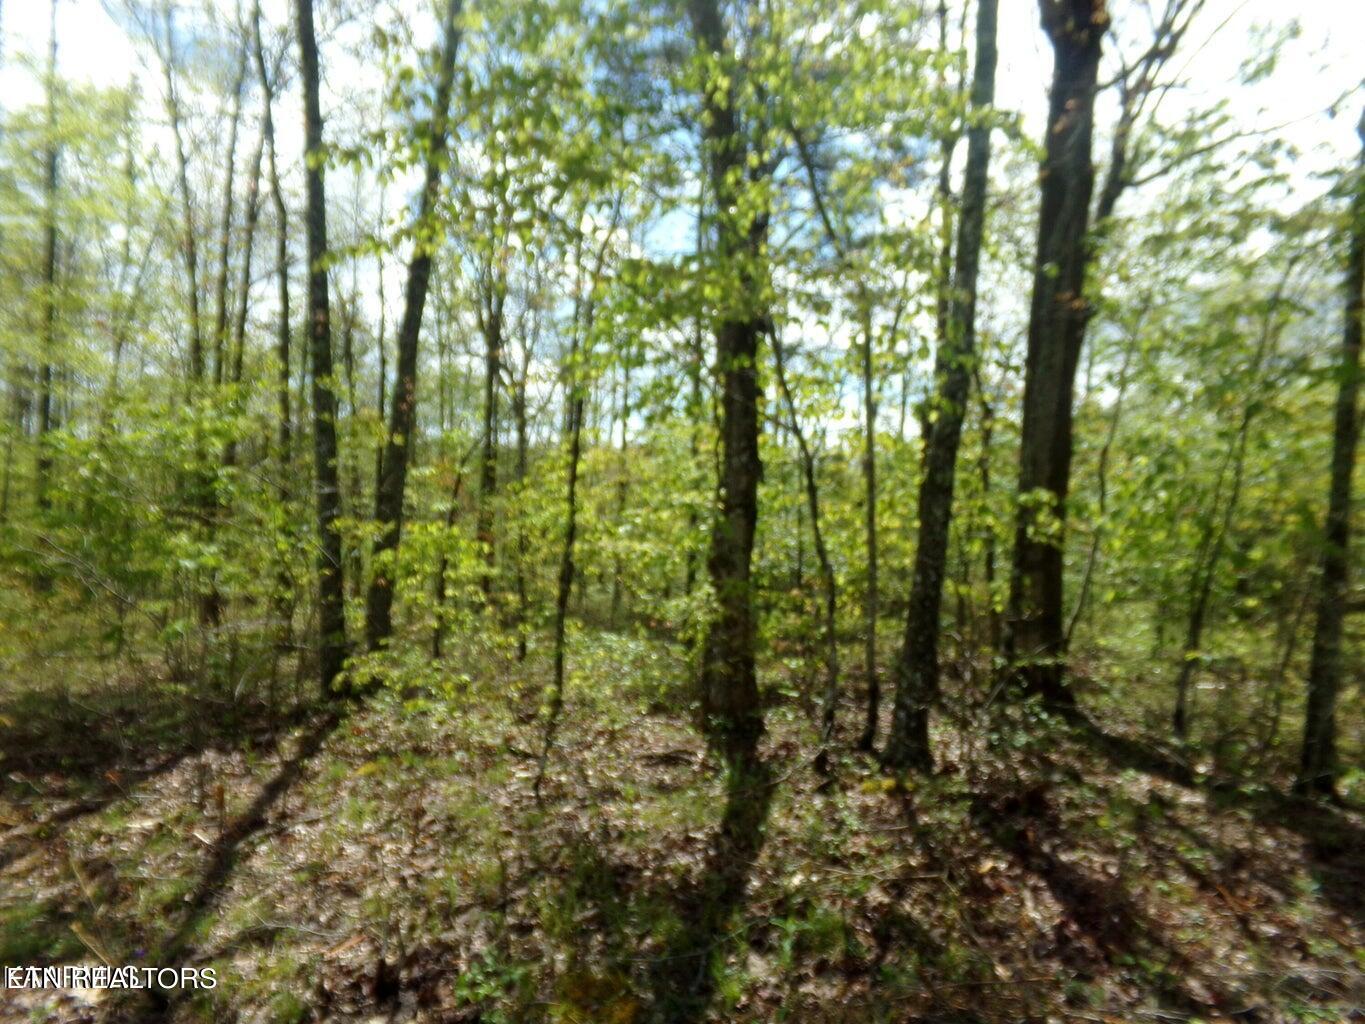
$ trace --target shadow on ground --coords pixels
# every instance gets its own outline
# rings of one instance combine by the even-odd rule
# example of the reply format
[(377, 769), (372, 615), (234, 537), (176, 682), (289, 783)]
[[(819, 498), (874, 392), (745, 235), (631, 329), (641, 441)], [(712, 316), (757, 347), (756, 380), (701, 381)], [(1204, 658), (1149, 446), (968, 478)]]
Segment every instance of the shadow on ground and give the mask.
[[(341, 711), (332, 710), (325, 713), (303, 732), (292, 754), (284, 760), (245, 810), (228, 824), (207, 852), (203, 868), (194, 887), (184, 898), (184, 907), (167, 936), (158, 943), (153, 962), (165, 964), (194, 963), (198, 957), (190, 942), (199, 925), (214, 909), (235, 867), (243, 845), (267, 825), (271, 811), (302, 777), (307, 766), (343, 720)], [(103, 1019), (106, 1023), (129, 1021), (158, 1021), (171, 1019), (177, 1002), (190, 990), (179, 989), (168, 991), (151, 989), (109, 1007)]]
[[(183, 760), (212, 749), (274, 749), (278, 736), (306, 718), (310, 711), (302, 707), (283, 712), (253, 698), (236, 701), (210, 696), (190, 696), (161, 680), (142, 683), (93, 687), (55, 701), (51, 688), (14, 689), (0, 697), (0, 799), (20, 820), (0, 835), (0, 869), (15, 859), (36, 841), (52, 841), (66, 826), (129, 795), (137, 787), (176, 768)], [(42, 814), (29, 813), (37, 805), (48, 809)]]
[(1118, 766), (1144, 772), (1185, 787), (1207, 792), (1211, 810), (1239, 809), (1247, 812), (1260, 824), (1289, 830), (1304, 839), (1306, 859), (1325, 899), (1358, 926), (1365, 926), (1365, 827), (1346, 814), (1319, 801), (1298, 797), (1267, 788), (1245, 789), (1202, 777), (1178, 756), (1151, 743), (1105, 730), (1088, 718), (1077, 714), (1072, 720), (1079, 738)]

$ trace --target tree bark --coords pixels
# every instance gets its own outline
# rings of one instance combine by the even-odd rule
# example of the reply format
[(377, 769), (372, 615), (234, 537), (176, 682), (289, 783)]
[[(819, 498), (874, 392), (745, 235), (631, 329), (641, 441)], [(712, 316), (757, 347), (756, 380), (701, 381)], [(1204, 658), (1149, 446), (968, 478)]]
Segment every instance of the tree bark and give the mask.
[(1043, 26), (1051, 42), (1055, 59), (1041, 177), (1041, 204), (1025, 368), (1016, 532), (1005, 651), (1011, 677), (1022, 689), (1058, 706), (1070, 706), (1075, 700), (1064, 679), (1063, 556), (1065, 509), (1071, 466), (1074, 379), (1090, 311), (1084, 292), (1088, 255), (1087, 231), (1094, 180), (1092, 141), (1097, 75), (1103, 37), (1110, 21), (1105, 0), (1040, 0)]
[[(292, 454), (291, 371), (291, 315), (288, 242), (289, 222), (279, 174), (273, 114), (274, 80), (266, 68), (260, 25), (260, 1), (253, 2), (252, 48), (256, 71), (262, 90), (262, 141), (269, 153), (269, 182), (276, 223), (275, 269), (279, 310), (276, 331), (277, 475), (277, 496), (282, 508), (288, 505), (291, 493)], [(280, 624), (278, 650), (284, 650), (291, 642), (294, 605), (294, 583), (286, 559), (280, 558), (273, 608)]]
[(493, 503), (497, 486), (498, 383), (501, 374), (503, 321), (505, 286), (495, 260), (491, 259), (480, 321), (485, 343), (482, 448), (476, 534), (483, 549), (484, 571), (481, 577), (481, 587), (485, 608), (492, 609), (496, 556), (496, 543), (493, 518)]
[(817, 772), (827, 773), (836, 723), (839, 683), (839, 664), (837, 642), (837, 581), (825, 542), (822, 526), (815, 458), (801, 428), (794, 400), (786, 377), (783, 347), (775, 329), (771, 336), (777, 381), (789, 413), (789, 429), (797, 444), (801, 465), (806, 500), (811, 520), (812, 535), (824, 592), (825, 682), (821, 705), (821, 745), (815, 761)]
[[(241, 265), (229, 356), (228, 381), (235, 386), (241, 385), (243, 372), (246, 324), (249, 312), (255, 239), (260, 209), (260, 176), (265, 139), (263, 134), (253, 152), (250, 163)], [(237, 459), (237, 442), (235, 432), (225, 449), (224, 462), (225, 466), (235, 466)], [(240, 409), (244, 403), (243, 395), (233, 393), (234, 408)]]
[[(629, 459), (628, 448), (630, 405), (630, 352), (624, 354), (625, 360), (622, 377), (622, 393), (620, 405), (621, 439), (616, 486), (616, 515), (618, 530), (624, 521), (629, 499)], [(617, 629), (623, 598), (623, 578), (625, 571), (624, 561), (618, 549), (614, 562), (610, 609), (610, 629)]]
[[(53, 363), (56, 356), (56, 306), (58, 233), (56, 207), (60, 155), (57, 140), (57, 61), (58, 55), (57, 0), (51, 0), (49, 57), (46, 78), (46, 137), (44, 151), (44, 234), (42, 302), (42, 350), (38, 378), (37, 412), (38, 416), (37, 454), (34, 480), (36, 504), (41, 526), (50, 508), (49, 486), (52, 469), (51, 433), (55, 428), (53, 405)], [(34, 579), (37, 590), (46, 591), (51, 587), (51, 575), (41, 569)]]
[(1087, 605), (1094, 573), (1098, 563), (1107, 512), (1108, 490), (1108, 465), (1120, 423), (1129, 379), (1129, 371), (1134, 353), (1138, 345), (1138, 338), (1129, 337), (1124, 353), (1110, 419), (1098, 457), (1096, 474), (1097, 510), (1096, 520), (1078, 594), (1064, 634), (1064, 646), (1069, 649), (1075, 631)]
[(880, 712), (881, 691), (877, 660), (877, 628), (879, 613), (879, 585), (877, 527), (876, 425), (877, 409), (874, 370), (874, 334), (869, 300), (861, 295), (863, 343), (860, 350), (864, 420), (862, 465), (864, 488), (864, 533), (867, 568), (867, 581), (864, 597), (864, 672), (866, 683), (866, 707), (864, 728), (858, 743), (859, 749), (869, 751), (874, 748)]
[(245, 38), (239, 51), (232, 92), (232, 105), (225, 163), (225, 171), (219, 232), (219, 257), (215, 287), (215, 304), (213, 346), (213, 376), (215, 385), (221, 386), (227, 373), (227, 358), (229, 303), (229, 283), (231, 260), (230, 244), (235, 204), (235, 182), (236, 154), (241, 118), (241, 103), (247, 66), (248, 48)]
[(269, 153), (269, 178), (272, 201), (276, 217), (276, 272), (279, 308), (276, 357), (278, 366), (277, 391), (280, 490), (282, 500), (287, 499), (289, 491), (288, 482), (292, 443), (290, 382), (291, 360), (291, 341), (288, 236), (288, 219), (278, 167), (273, 116), (274, 83), (266, 68), (260, 29), (260, 2), (256, 0), (253, 6), (253, 53), (257, 73), (262, 89), (262, 134)]
[(341, 537), (336, 524), (341, 505), (338, 475), (337, 404), (334, 386), (329, 291), (326, 265), (327, 242), (322, 113), (319, 98), (319, 59), (314, 27), (313, 0), (295, 0), (304, 104), (306, 219), (309, 279), (308, 290), (314, 437), (315, 493), (319, 540), (318, 572), (319, 630), (319, 673), (323, 694), (337, 693), (336, 680), (343, 669), (347, 651), (346, 636), (344, 576)]
[(1345, 319), (1339, 366), (1339, 384), (1334, 425), (1329, 502), (1324, 537), (1321, 586), (1308, 681), (1308, 694), (1297, 790), (1334, 796), (1339, 769), (1336, 747), (1335, 709), (1343, 668), (1343, 634), (1349, 573), (1350, 514), (1352, 497), (1352, 477), (1360, 430), (1358, 400), (1361, 367), (1362, 319), (1365, 315), (1365, 113), (1359, 127), (1362, 148), (1350, 211), (1349, 250), (1345, 280)]
[(976, 376), (976, 387), (980, 408), (980, 450), (977, 467), (983, 504), (987, 511), (982, 527), (983, 563), (983, 577), (987, 600), (987, 635), (984, 647), (987, 655), (993, 660), (1001, 645), (1001, 617), (996, 601), (996, 580), (997, 538), (993, 517), (989, 511), (992, 491), (991, 459), (995, 420), (995, 410), (982, 382), (978, 363)]
[[(516, 445), (515, 477), (519, 495), (524, 499), (529, 462), (528, 382), (533, 351), (528, 344), (523, 350), (520, 371), (513, 388), (513, 405)], [(526, 524), (523, 517), (519, 516), (516, 526), (516, 550), (515, 583), (517, 602), (515, 628), (517, 661), (524, 661), (527, 653), (527, 635), (529, 615), (529, 599), (527, 575), (528, 543)]]
[[(1244, 479), (1246, 449), (1253, 422), (1261, 403), (1261, 395), (1253, 390), (1247, 397), (1236, 434), (1220, 472), (1209, 506), (1210, 516), (1202, 536), (1197, 555), (1188, 613), (1186, 634), (1177, 675), (1175, 704), (1172, 717), (1172, 727), (1176, 739), (1183, 742), (1188, 735), (1188, 695), (1198, 662), (1204, 628), (1213, 592), (1213, 584), (1239, 504)], [(1276, 322), (1288, 277), (1294, 265), (1291, 260), (1275, 290), (1265, 314), (1251, 366), (1253, 381), (1257, 383), (1279, 333), (1279, 326)], [(1229, 493), (1221, 515), (1214, 518), (1229, 469), (1232, 473)]]
[(447, 0), (443, 22), (443, 43), (430, 129), (424, 181), (414, 233), (414, 249), (405, 290), (404, 309), (397, 337), (397, 372), (383, 462), (376, 494), (375, 520), (380, 533), (374, 547), (373, 572), (367, 600), (367, 641), (371, 651), (384, 647), (392, 633), (392, 609), (395, 575), (393, 571), (401, 538), (402, 509), (416, 400), (418, 342), (430, 280), (434, 247), (432, 214), (438, 195), (447, 146), (449, 105), (453, 86), (455, 56), (459, 40), (458, 21), (462, 0)]
[(892, 728), (882, 762), (891, 769), (929, 771), (933, 765), (928, 732), (929, 711), (938, 694), (939, 670), (937, 641), (951, 521), (957, 457), (970, 388), (975, 350), (976, 294), (986, 205), (990, 152), (990, 125), (984, 119), (993, 103), (997, 51), (996, 40), (997, 0), (979, 0), (976, 27), (976, 53), (971, 94), (971, 113), (962, 205), (946, 324), (936, 361), (937, 394), (934, 403), (935, 422), (925, 445), (924, 470), (918, 497), (918, 535), (905, 637), (895, 667), (896, 691)]
[[(595, 293), (621, 210), (619, 198), (614, 207), (612, 221), (598, 249), (592, 274), (585, 284), (581, 277), (577, 288), (570, 345), (563, 368), (568, 401), (565, 422), (565, 444), (567, 451), (567, 476), (565, 496), (565, 523), (558, 576), (552, 634), (553, 670), (538, 769), (533, 789), (538, 802), (544, 777), (564, 704), (567, 617), (576, 574), (575, 553), (578, 508), (577, 487), (581, 459), (586, 390), (584, 375), (591, 344), (595, 313)], [(582, 248), (580, 239), (575, 261), (578, 266)]]
[(55, 426), (52, 389), (56, 341), (56, 311), (57, 263), (59, 239), (56, 209), (60, 153), (57, 141), (57, 68), (58, 40), (56, 24), (57, 0), (52, 0), (48, 69), (46, 75), (46, 138), (44, 148), (43, 225), (42, 352), (38, 378), (38, 453), (35, 478), (36, 503), (40, 513), (45, 514), (51, 505), (48, 490), (52, 463), (50, 435)]
[[(703, 148), (708, 159), (707, 173), (717, 215), (716, 260), (736, 289), (723, 303), (714, 329), (721, 390), (721, 443), (720, 510), (713, 522), (708, 567), (716, 604), (703, 649), (701, 680), (701, 718), (708, 739), (734, 765), (752, 762), (763, 727), (754, 656), (754, 615), (750, 570), (757, 515), (757, 491), (762, 472), (759, 448), (757, 353), (765, 317), (759, 294), (763, 287), (758, 266), (767, 235), (767, 211), (743, 213), (750, 205), (743, 195), (748, 154), (737, 110), (733, 74), (722, 81), (708, 80), (703, 91)], [(698, 47), (709, 64), (727, 65), (731, 60), (718, 0), (690, 0), (689, 12)]]
[(163, 67), (167, 94), (166, 103), (176, 151), (177, 184), (182, 210), (182, 228), (181, 249), (187, 277), (187, 296), (190, 319), (190, 373), (192, 386), (196, 391), (204, 376), (204, 358), (198, 275), (198, 233), (194, 215), (193, 199), (188, 178), (188, 158), (184, 141), (180, 106), (174, 78), (175, 49), (172, 8), (167, 7), (164, 16), (164, 44)]

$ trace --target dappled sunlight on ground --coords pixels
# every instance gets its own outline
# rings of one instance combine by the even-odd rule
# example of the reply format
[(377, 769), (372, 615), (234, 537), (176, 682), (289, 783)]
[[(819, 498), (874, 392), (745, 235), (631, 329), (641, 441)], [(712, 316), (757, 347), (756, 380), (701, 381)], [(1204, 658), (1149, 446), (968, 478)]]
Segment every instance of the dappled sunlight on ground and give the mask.
[(846, 757), (827, 786), (808, 763), (815, 728), (791, 706), (772, 708), (763, 764), (730, 785), (685, 716), (659, 697), (684, 672), (676, 654), (649, 641), (615, 641), (583, 656), (593, 692), (571, 686), (561, 743), (552, 758), (542, 808), (530, 796), (536, 767), (539, 659), (469, 665), (446, 691), (405, 702), (390, 694), (340, 720), (319, 713), (278, 735), (186, 750), (140, 751), (144, 770), (123, 774), (120, 786), (74, 805), (51, 764), (26, 791), (16, 767), (0, 806), (0, 962), (88, 961), (215, 966), (218, 988), (146, 999), (6, 992), (0, 1020), (205, 1019), (236, 1013), (241, 1021), (804, 1021), (1237, 1019), (1264, 1021), (1333, 1019), (1364, 1003), (1360, 894), (1365, 891), (1359, 817), (1328, 810), (1317, 823), (1272, 820), (1263, 793), (1214, 793), (1118, 763), (1092, 743), (1059, 737), (1027, 772), (1007, 773), (944, 729), (945, 771), (920, 785), (881, 778), (866, 759)]

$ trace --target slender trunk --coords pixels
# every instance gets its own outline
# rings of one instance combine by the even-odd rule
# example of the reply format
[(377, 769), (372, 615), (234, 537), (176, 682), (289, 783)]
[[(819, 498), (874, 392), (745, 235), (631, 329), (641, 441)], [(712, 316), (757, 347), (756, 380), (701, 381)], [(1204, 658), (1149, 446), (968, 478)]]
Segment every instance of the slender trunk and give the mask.
[(553, 627), (553, 675), (538, 771), (534, 787), (536, 799), (540, 799), (540, 790), (562, 711), (565, 669), (567, 614), (572, 592), (575, 573), (574, 550), (577, 531), (577, 487), (581, 450), (584, 403), (581, 385), (577, 381), (576, 357), (578, 341), (576, 336), (570, 354), (571, 394), (567, 445), (568, 459), (565, 507), (565, 524), (558, 578)]
[(786, 378), (783, 347), (775, 330), (771, 335), (777, 380), (789, 413), (788, 427), (798, 447), (815, 552), (819, 563), (824, 594), (825, 670), (825, 684), (821, 707), (821, 746), (816, 759), (817, 771), (827, 772), (836, 723), (839, 682), (839, 666), (837, 642), (837, 582), (825, 542), (822, 527), (815, 459), (800, 425), (795, 404)]
[(319, 539), (318, 574), (320, 684), (324, 694), (336, 692), (336, 680), (344, 666), (346, 655), (345, 592), (341, 537), (336, 522), (340, 514), (341, 499), (338, 479), (337, 404), (334, 388), (329, 292), (325, 259), (327, 251), (326, 210), (322, 141), (322, 118), (319, 99), (319, 59), (314, 27), (313, 0), (295, 0), (304, 104), (306, 219), (309, 281), (308, 290), (310, 350), (311, 354), (316, 509)]
[(173, 19), (173, 9), (168, 7), (164, 16), (164, 43), (166, 51), (163, 57), (167, 109), (175, 146), (178, 190), (181, 204), (182, 222), (181, 253), (185, 265), (190, 326), (190, 372), (192, 391), (197, 392), (204, 379), (204, 358), (198, 275), (198, 233), (188, 175), (188, 158), (184, 140), (181, 112), (174, 76), (175, 55)]
[(119, 398), (123, 354), (143, 292), (154, 250), (160, 242), (158, 222), (149, 234), (138, 265), (135, 278), (130, 282), (127, 275), (132, 267), (132, 243), (137, 223), (137, 156), (138, 142), (135, 124), (133, 95), (136, 83), (130, 82), (123, 113), (125, 134), (124, 171), (126, 194), (120, 260), (110, 332), (113, 344), (113, 349), (108, 386), (98, 414), (97, 435), (104, 437), (110, 425), (110, 418)]
[(925, 447), (924, 470), (918, 497), (918, 535), (905, 637), (895, 666), (896, 692), (891, 732), (883, 760), (892, 769), (932, 770), (928, 730), (929, 711), (939, 692), (938, 634), (951, 522), (957, 457), (975, 357), (975, 323), (976, 295), (987, 193), (990, 150), (990, 125), (982, 120), (993, 102), (997, 57), (996, 38), (997, 0), (979, 0), (976, 34), (976, 59), (971, 95), (973, 123), (969, 131), (962, 206), (947, 321), (936, 360), (935, 421)]
[(874, 333), (869, 302), (865, 296), (860, 298), (863, 322), (862, 326), (861, 367), (864, 422), (863, 427), (864, 528), (867, 581), (864, 597), (864, 674), (867, 688), (865, 725), (858, 743), (859, 750), (870, 751), (874, 747), (879, 720), (881, 692), (877, 661), (877, 626), (879, 614), (879, 588), (877, 526), (876, 426), (877, 410), (874, 371)]
[[(1246, 448), (1252, 424), (1262, 401), (1260, 394), (1254, 390), (1247, 398), (1235, 438), (1222, 468), (1210, 503), (1210, 515), (1197, 554), (1186, 632), (1176, 683), (1176, 697), (1172, 720), (1173, 733), (1182, 743), (1188, 735), (1188, 695), (1196, 670), (1216, 574), (1238, 509), (1245, 471)], [(1252, 357), (1252, 377), (1259, 391), (1261, 373), (1279, 333), (1278, 316), (1287, 280), (1293, 265), (1292, 260), (1285, 270), (1264, 316), (1258, 342)], [(1231, 472), (1231, 486), (1221, 517), (1213, 518), (1229, 468)]]
[[(758, 513), (757, 493), (760, 479), (758, 349), (766, 314), (760, 296), (764, 286), (760, 264), (767, 234), (768, 210), (754, 210), (744, 194), (749, 154), (738, 116), (734, 74), (706, 83), (703, 99), (703, 148), (708, 159), (709, 188), (716, 201), (716, 262), (734, 291), (724, 301), (715, 326), (717, 371), (720, 375), (720, 509), (713, 522), (708, 567), (716, 608), (704, 643), (701, 678), (701, 716), (706, 735), (734, 767), (753, 762), (763, 725), (755, 665), (751, 560)], [(718, 0), (690, 0), (689, 11), (697, 44), (710, 64), (724, 66), (732, 61)]]
[[(350, 261), (352, 273), (349, 289), (344, 292), (337, 288), (340, 323), (341, 371), (344, 379), (346, 432), (342, 434), (359, 440), (355, 433), (357, 405), (355, 361), (355, 336), (359, 317), (358, 260), (353, 257)], [(358, 520), (363, 517), (364, 494), (359, 455), (353, 448), (348, 456), (341, 456), (343, 489), (342, 514)], [(343, 547), (350, 597), (357, 600), (366, 592), (365, 575), (365, 545), (356, 541)]]
[[(530, 350), (526, 349), (520, 375), (515, 384), (513, 396), (513, 407), (516, 437), (516, 483), (519, 496), (524, 502), (528, 461), (527, 379), (530, 367)], [(517, 605), (515, 629), (517, 645), (516, 654), (518, 661), (523, 661), (527, 655), (528, 601), (526, 566), (528, 555), (527, 533), (524, 516), (519, 514), (517, 520), (515, 582)]]
[(483, 551), (484, 567), (480, 583), (485, 609), (492, 610), (496, 554), (496, 543), (493, 520), (493, 505), (497, 483), (498, 384), (501, 368), (503, 294), (496, 268), (491, 269), (486, 312), (483, 321), (483, 333), (485, 342), (482, 447), (477, 525), (477, 537)]
[[(189, 168), (182, 121), (182, 114), (175, 79), (176, 54), (173, 8), (168, 6), (164, 13), (164, 48), (163, 62), (167, 109), (175, 145), (177, 180), (182, 216), (182, 253), (185, 267), (190, 325), (190, 402), (194, 407), (204, 400), (205, 358), (199, 287), (198, 229), (195, 220), (193, 197), (189, 182)], [(196, 416), (194, 427), (194, 465), (190, 474), (189, 503), (204, 533), (212, 530), (216, 512), (215, 483), (204, 449), (201, 424)], [(216, 626), (220, 620), (221, 602), (211, 578), (197, 597), (201, 625)]]
[[(628, 476), (628, 438), (630, 407), (630, 376), (629, 353), (625, 355), (626, 361), (623, 371), (620, 410), (621, 433), (620, 454), (616, 487), (616, 519), (618, 532), (623, 524), (628, 502), (629, 489)], [(610, 629), (617, 629), (622, 602), (623, 575), (625, 571), (624, 561), (618, 549), (614, 563), (610, 611)]]
[[(12, 476), (14, 449), (16, 439), (23, 429), (23, 405), (19, 383), (15, 380), (10, 383), (13, 391), (11, 406), (11, 422), (6, 436), (4, 462), (3, 467), (0, 471), (0, 526), (8, 522), (12, 484)], [(14, 370), (17, 378), (17, 366)]]
[(1090, 308), (1085, 296), (1090, 203), (1093, 191), (1092, 141), (1097, 74), (1103, 38), (1110, 21), (1105, 0), (1039, 0), (1043, 23), (1055, 54), (1041, 183), (1041, 203), (1026, 357), (1018, 489), (1018, 513), (1005, 648), (1012, 678), (1025, 690), (1061, 707), (1075, 703), (1064, 677), (1063, 562), (1065, 510), (1071, 467), (1074, 381)]
[(263, 141), (269, 152), (269, 183), (276, 220), (276, 271), (279, 311), (277, 326), (277, 392), (280, 493), (281, 500), (287, 500), (289, 492), (288, 480), (292, 454), (291, 398), (290, 394), (291, 342), (288, 236), (289, 225), (278, 166), (273, 115), (273, 81), (266, 68), (260, 30), (260, 2), (256, 0), (253, 9), (253, 55), (263, 95), (262, 122)]
[(996, 531), (990, 509), (990, 499), (992, 491), (991, 457), (995, 418), (994, 407), (986, 395), (978, 372), (977, 379), (977, 391), (981, 407), (980, 450), (977, 467), (983, 503), (986, 513), (982, 528), (983, 576), (988, 606), (985, 651), (992, 660), (1000, 648), (1001, 640), (1001, 617), (996, 601), (996, 566), (997, 550)]
[(1297, 788), (1306, 792), (1334, 795), (1339, 768), (1336, 747), (1335, 707), (1343, 669), (1343, 630), (1349, 571), (1350, 512), (1352, 497), (1352, 475), (1360, 431), (1358, 401), (1365, 294), (1365, 113), (1360, 124), (1362, 148), (1351, 211), (1349, 254), (1345, 279), (1345, 319), (1339, 367), (1339, 385), (1334, 426), (1329, 505), (1325, 527), (1321, 585), (1310, 665), (1304, 734)]
[(621, 208), (619, 200), (613, 211), (612, 222), (599, 247), (591, 277), (585, 282), (580, 278), (576, 292), (572, 334), (563, 370), (568, 399), (566, 420), (567, 476), (565, 496), (565, 522), (558, 577), (552, 633), (553, 671), (546, 711), (543, 739), (534, 787), (535, 799), (539, 801), (544, 777), (564, 704), (567, 618), (576, 575), (575, 554), (578, 509), (577, 486), (581, 457), (586, 393), (584, 369), (590, 349), (595, 313), (595, 290), (605, 262), (607, 248), (615, 231)]
[(1258, 764), (1262, 762), (1277, 742), (1282, 721), (1286, 681), (1302, 631), (1301, 627), (1314, 595), (1314, 586), (1310, 582), (1303, 587), (1301, 596), (1295, 603), (1294, 612), (1285, 623), (1282, 635), (1282, 653), (1277, 662), (1269, 688), (1269, 714), (1260, 716), (1267, 719), (1264, 734), (1260, 740), (1257, 757)]
[(431, 644), (431, 655), (434, 661), (440, 659), (442, 655), (445, 630), (445, 610), (448, 594), (448, 541), (453, 530), (458, 510), (459, 499), (463, 486), (466, 465), (476, 446), (471, 445), (461, 458), (454, 478), (444, 521), (446, 536), (443, 544), (435, 578), (435, 597), (434, 620)]
[[(381, 256), (378, 278), (379, 316), (379, 328), (376, 340), (378, 355), (378, 375), (376, 405), (377, 414), (382, 422), (387, 401), (387, 304), (384, 280), (384, 270)], [(383, 478), (384, 445), (379, 443), (376, 447), (375, 458), (375, 486), (377, 494), (379, 481)], [(381, 196), (381, 223), (383, 220), (383, 201)]]
[[(43, 318), (41, 363), (38, 374), (38, 429), (35, 480), (36, 503), (42, 528), (46, 528), (46, 516), (50, 508), (49, 486), (52, 467), (51, 433), (55, 427), (53, 408), (53, 364), (56, 353), (56, 309), (58, 232), (56, 211), (59, 159), (56, 104), (58, 39), (56, 30), (57, 0), (52, 0), (49, 57), (46, 79), (47, 104), (44, 161), (44, 243), (42, 299)], [(51, 587), (51, 577), (43, 570), (34, 581), (40, 591)]]
[[(875, 741), (880, 711), (881, 692), (877, 661), (877, 626), (879, 614), (879, 584), (877, 538), (876, 424), (877, 410), (874, 370), (874, 335), (871, 298), (863, 284), (856, 285), (856, 300), (861, 320), (862, 343), (859, 348), (863, 416), (864, 537), (868, 576), (864, 597), (864, 673), (867, 685), (867, 695), (864, 727), (858, 743), (859, 750), (872, 750)], [(821, 192), (812, 153), (800, 132), (792, 125), (791, 130), (799, 156), (807, 174), (813, 201), (831, 245), (836, 249), (842, 268), (858, 273), (851, 263), (847, 233), (837, 230)], [(900, 315), (898, 311), (890, 333), (893, 345)]]
[(1085, 610), (1099, 556), (1107, 513), (1108, 481), (1108, 464), (1121, 419), (1132, 357), (1137, 346), (1137, 337), (1131, 337), (1125, 351), (1120, 369), (1116, 395), (1104, 441), (1099, 452), (1096, 472), (1097, 512), (1090, 545), (1077, 598), (1064, 635), (1064, 647), (1069, 649), (1076, 628)]
[[(688, 364), (690, 391), (688, 402), (690, 467), (696, 468), (700, 456), (704, 401), (702, 377), (705, 365), (702, 306), (699, 302), (694, 320)], [(686, 557), (685, 594), (692, 595), (696, 580), (698, 558), (690, 539), (697, 535), (700, 523), (696, 506), (691, 504), (688, 514), (688, 544)], [(705, 246), (705, 185), (703, 176), (699, 185), (697, 201), (697, 215), (695, 253), (697, 269), (700, 273)]]
[[(244, 396), (240, 394), (244, 363), (245, 335), (250, 303), (250, 292), (256, 230), (258, 225), (260, 205), (260, 180), (263, 152), (265, 142), (263, 134), (251, 155), (241, 265), (229, 356), (228, 382), (234, 386), (233, 407), (240, 410), (244, 405)], [(234, 466), (237, 461), (238, 444), (235, 423), (232, 437), (225, 448), (224, 461), (225, 466)]]
[[(935, 287), (936, 291), (935, 312), (936, 338), (940, 347), (946, 345), (951, 314), (953, 281), (954, 206), (951, 182), (951, 167), (960, 137), (960, 127), (954, 122), (940, 138), (940, 157), (936, 193), (939, 215), (939, 234), (936, 258)], [(948, 28), (948, 13), (946, 0), (940, 0), (937, 16), (939, 52), (946, 58), (949, 53)], [(921, 405), (921, 455), (925, 455), (933, 427), (928, 396)], [(938, 75), (937, 88), (946, 93), (948, 86), (946, 65)], [(963, 84), (959, 81), (956, 91), (960, 95)]]
[(232, 103), (225, 163), (225, 172), (219, 238), (219, 257), (215, 287), (215, 306), (213, 340), (213, 376), (215, 385), (221, 386), (226, 376), (226, 355), (229, 307), (229, 282), (231, 258), (230, 244), (235, 202), (235, 176), (236, 154), (241, 118), (242, 97), (247, 67), (248, 49), (244, 39), (238, 55), (238, 62), (232, 89)]
[[(269, 154), (269, 182), (276, 223), (275, 268), (279, 309), (276, 330), (277, 473), (278, 485), (277, 497), (282, 508), (288, 508), (291, 493), (292, 455), (291, 390), (291, 317), (288, 244), (289, 223), (279, 174), (273, 115), (274, 82), (266, 68), (260, 29), (260, 2), (253, 2), (252, 47), (256, 73), (262, 89), (262, 141)], [(280, 558), (273, 606), (280, 625), (277, 651), (283, 651), (292, 641), (292, 623), (294, 607), (294, 582), (286, 558)]]
[(367, 601), (367, 642), (372, 651), (385, 645), (392, 633), (392, 608), (396, 560), (401, 536), (403, 499), (414, 424), (419, 335), (431, 277), (433, 250), (431, 216), (438, 197), (447, 144), (449, 104), (453, 85), (455, 55), (459, 40), (458, 23), (461, 0), (448, 0), (443, 23), (443, 45), (432, 115), (424, 181), (414, 233), (414, 254), (410, 264), (398, 336), (397, 371), (381, 478), (376, 493), (375, 521), (380, 531), (374, 549), (374, 568)]

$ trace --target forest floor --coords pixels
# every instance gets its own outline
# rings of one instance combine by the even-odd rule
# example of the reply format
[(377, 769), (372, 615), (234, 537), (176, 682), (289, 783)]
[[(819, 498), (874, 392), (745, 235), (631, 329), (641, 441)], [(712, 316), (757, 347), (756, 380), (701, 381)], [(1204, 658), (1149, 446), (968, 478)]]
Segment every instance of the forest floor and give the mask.
[(879, 775), (871, 758), (845, 753), (828, 780), (811, 767), (816, 732), (796, 700), (772, 707), (763, 752), (768, 768), (731, 793), (688, 720), (663, 698), (683, 672), (677, 656), (655, 641), (596, 636), (571, 680), (565, 719), (539, 806), (532, 796), (545, 661), (481, 657), (416, 701), (385, 693), (343, 716), (317, 710), (271, 730), (268, 715), (192, 697), (171, 682), (116, 679), (31, 692), (6, 682), (0, 703), (0, 964), (96, 962), (217, 968), (216, 989), (131, 997), (112, 992), (0, 991), (0, 1021), (166, 1020), (519, 1022), (770, 1021), (1365, 1021), (1365, 817), (1300, 803), (1266, 789), (1218, 789), (1150, 745), (1054, 723), (940, 729), (941, 775), (906, 787)]

